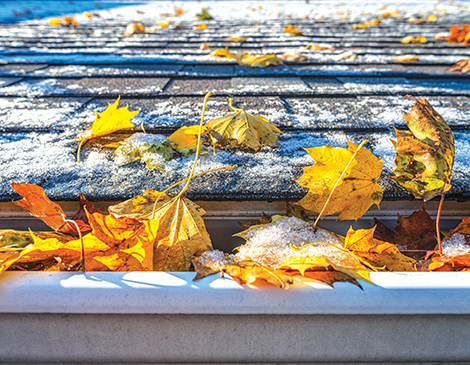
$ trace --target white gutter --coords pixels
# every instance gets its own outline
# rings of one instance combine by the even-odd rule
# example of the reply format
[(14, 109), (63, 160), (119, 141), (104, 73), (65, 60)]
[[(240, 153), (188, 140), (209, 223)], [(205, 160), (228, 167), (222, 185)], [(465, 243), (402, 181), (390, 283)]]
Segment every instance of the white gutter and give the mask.
[(194, 273), (136, 272), (90, 272), (85, 274), (54, 272), (8, 272), (0, 276), (0, 363), (78, 363), (82, 364), (125, 363), (167, 364), (172, 363), (251, 363), (291, 364), (310, 363), (383, 363), (430, 364), (460, 362), (468, 363), (470, 356), (470, 273), (371, 273), (375, 286), (362, 282), (364, 291), (349, 283), (337, 283), (334, 290), (321, 283), (294, 284), (288, 291), (269, 286), (260, 288), (240, 286), (229, 278), (214, 276), (193, 283)]
[(228, 277), (222, 278), (217, 274), (196, 282), (192, 281), (196, 273), (186, 272), (98, 272), (76, 273), (52, 272), (5, 272), (0, 278), (0, 313), (73, 313), (88, 314), (92, 313), (121, 314), (292, 314), (346, 314), (350, 315), (379, 314), (470, 314), (470, 272), (442, 272), (424, 273), (416, 272), (370, 273), (375, 286), (361, 281), (364, 291), (349, 283), (335, 283), (335, 290), (325, 284), (311, 280), (303, 283), (297, 282), (287, 291), (268, 285), (257, 287), (241, 286)]

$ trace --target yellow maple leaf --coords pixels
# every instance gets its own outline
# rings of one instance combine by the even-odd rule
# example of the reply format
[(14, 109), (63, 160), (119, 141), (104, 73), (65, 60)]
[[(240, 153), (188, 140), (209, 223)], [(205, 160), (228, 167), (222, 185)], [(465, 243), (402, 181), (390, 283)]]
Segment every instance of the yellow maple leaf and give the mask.
[(232, 53), (228, 48), (228, 47), (223, 48), (225, 49), (217, 49), (213, 51), (209, 54), (211, 57), (220, 58), (224, 58), (238, 60), (240, 59), (240, 56), (236, 53)]
[(264, 117), (260, 115), (253, 115), (242, 109), (236, 108), (232, 106), (232, 99), (229, 99), (229, 107), (236, 112), (227, 114), (223, 117), (211, 120), (206, 123), (207, 132), (219, 146), (223, 146), (231, 144), (237, 146), (246, 147), (257, 151), (264, 146), (275, 146), (278, 140), (278, 136), (281, 132), (278, 128), (273, 125)]
[(261, 280), (287, 290), (293, 283), (293, 279), (281, 270), (275, 270), (268, 266), (258, 264), (254, 262), (240, 262), (238, 263), (224, 265), (221, 271), (228, 274), (240, 284), (254, 284), (257, 280)]
[[(153, 269), (153, 243), (159, 224), (157, 220), (140, 221), (129, 218), (116, 218), (111, 215), (104, 215), (100, 213), (87, 214), (93, 232), (83, 237), (84, 262), (87, 270), (92, 271), (147, 271)], [(74, 267), (80, 262), (82, 250), (82, 243), (80, 239), (64, 241), (54, 237), (41, 238), (31, 232), (33, 244), (29, 245), (20, 253), (20, 257), (16, 260), (17, 264), (58, 259), (69, 267)]]
[[(203, 209), (188, 199), (179, 195), (175, 197), (156, 191), (146, 191), (141, 195), (110, 207), (109, 211), (119, 217), (129, 217), (141, 219), (147, 219), (151, 218), (159, 221), (160, 225), (155, 235), (154, 243), (153, 269), (157, 271), (188, 271), (191, 263), (190, 258), (212, 248), (210, 237), (206, 230), (202, 216), (206, 213)], [(156, 206), (154, 211), (155, 201), (158, 201)]]
[(375, 225), (372, 229), (361, 229), (354, 231), (351, 227), (347, 234), (344, 246), (345, 248), (372, 265), (378, 268), (383, 268), (384, 271), (416, 271), (414, 264), (417, 262), (415, 260), (402, 254), (398, 249), (396, 245), (391, 243), (381, 241), (373, 238), (375, 229)]
[(145, 28), (141, 23), (136, 22), (128, 24), (124, 33), (124, 36), (128, 36), (134, 34), (144, 34), (145, 32)]
[(260, 67), (276, 66), (283, 65), (283, 61), (274, 54), (260, 55), (244, 54), (238, 61), (239, 64), (243, 66)]
[[(199, 130), (199, 125), (192, 126), (184, 126), (180, 128), (167, 138), (167, 140), (174, 144), (177, 151), (185, 155), (189, 154), (194, 153), (197, 147), (198, 134)], [(204, 134), (207, 130), (207, 128), (203, 126), (202, 131)]]
[(80, 163), (80, 151), (83, 144), (86, 141), (93, 138), (107, 135), (120, 130), (134, 129), (134, 125), (129, 121), (141, 111), (129, 111), (127, 106), (122, 108), (118, 108), (120, 97), (113, 104), (108, 103), (107, 109), (101, 113), (95, 112), (96, 118), (91, 127), (83, 132), (79, 135), (80, 145), (77, 153), (78, 157), (77, 159)]
[(398, 56), (394, 57), (394, 61), (399, 62), (415, 62), (419, 61), (419, 57), (418, 56), (410, 55), (405, 55), (401, 56)]
[(335, 148), (328, 146), (305, 149), (316, 162), (313, 166), (305, 167), (303, 175), (296, 180), (302, 187), (309, 189), (307, 195), (298, 202), (303, 208), (318, 213), (322, 216), (340, 212), (338, 220), (356, 220), (360, 217), (375, 203), (378, 207), (384, 192), (377, 182), (382, 170), (382, 160), (374, 156), (370, 151), (356, 145), (348, 140), (349, 146), (347, 150), (340, 148)]
[(283, 32), (293, 36), (302, 36), (304, 33), (297, 29), (291, 24), (285, 27), (284, 26)]

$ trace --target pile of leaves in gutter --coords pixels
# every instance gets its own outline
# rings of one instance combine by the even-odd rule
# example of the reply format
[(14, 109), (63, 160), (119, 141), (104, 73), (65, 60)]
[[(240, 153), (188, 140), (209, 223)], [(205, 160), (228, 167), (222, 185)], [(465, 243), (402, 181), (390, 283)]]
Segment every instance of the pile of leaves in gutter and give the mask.
[[(399, 186), (425, 201), (441, 196), (441, 202), (435, 223), (424, 208), (408, 217), (398, 216), (398, 226), (392, 231), (379, 220), (372, 229), (349, 230), (346, 237), (318, 228), (317, 223), (323, 216), (339, 213), (338, 220), (357, 220), (374, 204), (379, 206), (384, 192), (377, 182), (382, 172), (382, 161), (365, 148), (366, 140), (358, 145), (350, 141), (347, 149), (327, 146), (305, 149), (314, 162), (295, 181), (309, 191), (297, 204), (288, 204), (286, 215), (264, 216), (258, 221), (241, 223), (244, 230), (237, 235), (247, 240), (233, 255), (214, 250), (203, 220), (204, 210), (183, 196), (193, 177), (200, 152), (212, 148), (238, 148), (255, 153), (265, 146), (275, 146), (281, 131), (261, 115), (253, 115), (233, 106), (230, 99), (229, 105), (233, 112), (204, 124), (204, 115), (209, 92), (205, 98), (200, 125), (182, 127), (165, 140), (146, 133), (134, 133), (130, 138), (107, 146), (116, 148), (116, 157), (125, 163), (140, 159), (149, 167), (164, 171), (164, 164), (155, 163), (157, 155), (168, 161), (174, 154), (195, 154), (194, 165), (188, 178), (159, 191), (145, 191), (140, 195), (109, 208), (109, 214), (104, 214), (93, 206), (84, 196), (80, 196), (80, 210), (69, 220), (59, 205), (49, 200), (42, 188), (36, 185), (11, 183), (12, 188), (24, 198), (14, 203), (46, 223), (54, 232), (27, 232), (7, 230), (0, 231), (0, 272), (7, 270), (83, 271), (197, 271), (196, 280), (217, 273), (229, 275), (241, 284), (250, 284), (262, 281), (287, 289), (298, 278), (308, 278), (330, 284), (343, 280), (361, 287), (359, 280), (370, 282), (370, 271), (470, 271), (470, 218), (464, 219), (458, 227), (443, 235), (439, 229), (439, 218), (445, 193), (451, 188), (451, 176), (455, 153), (453, 134), (446, 122), (425, 98), (415, 99), (413, 108), (404, 116), (409, 130), (396, 130), (396, 141), (392, 141), (396, 155), (394, 176), (388, 177)], [(78, 161), (81, 147), (88, 141), (121, 130), (134, 129), (130, 120), (139, 112), (117, 107), (119, 100), (97, 115), (91, 127), (79, 135)], [(178, 195), (172, 196), (166, 192), (179, 184), (185, 184)], [(306, 210), (317, 215), (316, 221), (309, 221)], [(232, 169), (237, 166), (227, 166), (216, 170)]]

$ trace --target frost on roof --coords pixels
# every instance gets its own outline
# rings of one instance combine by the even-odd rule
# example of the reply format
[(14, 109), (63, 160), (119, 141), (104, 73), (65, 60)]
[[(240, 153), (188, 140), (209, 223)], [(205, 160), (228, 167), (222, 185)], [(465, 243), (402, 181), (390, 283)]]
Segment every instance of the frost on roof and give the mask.
[[(120, 167), (114, 162), (112, 156), (113, 150), (93, 144), (82, 149), (82, 163), (75, 162), (78, 145), (75, 132), (66, 131), (62, 133), (5, 133), (0, 136), (0, 153), (2, 157), (0, 175), (0, 195), (4, 201), (16, 196), (9, 185), (9, 181), (20, 183), (34, 183), (42, 186), (50, 197), (56, 199), (77, 199), (80, 192), (90, 198), (107, 199), (130, 198), (147, 189), (161, 190), (182, 179), (187, 178), (193, 162), (193, 156), (186, 157), (178, 156), (166, 163), (165, 175), (153, 170), (148, 170), (139, 162)], [(204, 200), (286, 200), (299, 199), (305, 195), (305, 191), (293, 180), (302, 174), (302, 167), (312, 165), (313, 161), (303, 149), (327, 144), (334, 146), (347, 147), (346, 134), (342, 132), (302, 132), (297, 131), (285, 133), (281, 136), (277, 148), (266, 148), (256, 153), (237, 150), (218, 150), (217, 155), (207, 154), (201, 156), (197, 166), (197, 173), (225, 166), (239, 165), (235, 170), (219, 172), (195, 178), (187, 192), (189, 198)], [(448, 195), (457, 194), (464, 197), (469, 195), (466, 183), (470, 170), (468, 163), (470, 147), (469, 132), (458, 130), (455, 134), (457, 152), (453, 177), (453, 188)], [(368, 146), (377, 157), (384, 156), (384, 165), (383, 176), (391, 176), (394, 168), (395, 155), (389, 139), (394, 137), (392, 132), (381, 133), (351, 133), (347, 136), (356, 144), (366, 138), (369, 142)], [(385, 198), (410, 197), (384, 178), (379, 181), (385, 190)]]

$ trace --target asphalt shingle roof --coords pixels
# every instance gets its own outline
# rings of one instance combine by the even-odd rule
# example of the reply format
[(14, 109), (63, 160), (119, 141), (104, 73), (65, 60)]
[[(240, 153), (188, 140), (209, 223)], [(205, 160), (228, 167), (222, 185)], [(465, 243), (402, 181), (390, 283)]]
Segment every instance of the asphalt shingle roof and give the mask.
[[(198, 124), (204, 95), (210, 90), (215, 95), (209, 99), (206, 120), (229, 113), (227, 98), (233, 97), (236, 105), (252, 113), (264, 115), (283, 131), (277, 148), (266, 148), (256, 153), (232, 150), (220, 150), (215, 158), (210, 153), (201, 158), (198, 171), (237, 164), (237, 169), (196, 178), (187, 193), (188, 197), (197, 200), (298, 200), (306, 193), (293, 179), (301, 175), (303, 167), (314, 163), (303, 149), (323, 145), (346, 146), (346, 137), (357, 143), (366, 138), (373, 153), (384, 158), (384, 171), (380, 182), (385, 190), (384, 199), (407, 199), (412, 197), (398, 188), (385, 177), (393, 174), (395, 156), (389, 139), (395, 137), (391, 127), (405, 128), (405, 123), (401, 116), (411, 109), (412, 101), (402, 100), (405, 95), (425, 96), (450, 125), (455, 134), (457, 155), (449, 199), (468, 200), (470, 196), (470, 125), (470, 76), (449, 71), (449, 66), (462, 59), (470, 57), (470, 48), (433, 38), (435, 34), (448, 32), (450, 26), (468, 19), (469, 10), (456, 5), (427, 3), (397, 6), (403, 18), (383, 18), (380, 26), (353, 30), (353, 23), (374, 19), (385, 11), (378, 5), (307, 4), (303, 2), (261, 2), (262, 9), (247, 10), (248, 3), (211, 2), (206, 4), (216, 20), (206, 21), (207, 30), (197, 30), (195, 15), (204, 4), (197, 2), (182, 2), (183, 16), (162, 17), (162, 13), (172, 12), (173, 3), (160, 2), (94, 11), (102, 16), (89, 19), (80, 14), (75, 17), (80, 25), (73, 27), (52, 27), (47, 18), (16, 22), (7, 19), (0, 27), (0, 201), (17, 197), (8, 182), (39, 184), (52, 199), (78, 199), (79, 191), (93, 199), (120, 199), (132, 197), (146, 189), (162, 190), (188, 174), (193, 158), (180, 156), (168, 162), (165, 175), (138, 162), (120, 168), (113, 162), (111, 150), (101, 147), (109, 138), (89, 142), (82, 149), (82, 163), (76, 163), (77, 135), (90, 126), (94, 119), (93, 110), (102, 111), (120, 95), (122, 106), (128, 104), (130, 110), (142, 110), (133, 120), (137, 132), (143, 122), (147, 132), (167, 136), (181, 126)], [(333, 50), (304, 52), (308, 59), (304, 62), (288, 62), (278, 67), (256, 68), (240, 66), (230, 61), (217, 61), (208, 56), (209, 51), (198, 49), (203, 41), (212, 49), (226, 47), (240, 52), (277, 53), (300, 51), (305, 45), (320, 44), (331, 46)], [(123, 33), (129, 21), (140, 21), (151, 33), (125, 37)], [(410, 23), (406, 20), (413, 16), (424, 18), (430, 13), (443, 15), (435, 22)], [(404, 44), (399, 41), (407, 35), (425, 36), (428, 42), (421, 44)], [(304, 32), (304, 36), (292, 37), (282, 32), (283, 27), (291, 23)], [(226, 40), (229, 35), (251, 35), (247, 42), (240, 44)], [(393, 58), (404, 55), (419, 56), (418, 62), (398, 62)], [(175, 21), (165, 29), (157, 24), (162, 21)], [(238, 7), (240, 12), (229, 11), (223, 6)], [(174, 24), (183, 25), (184, 29), (175, 29)]]

